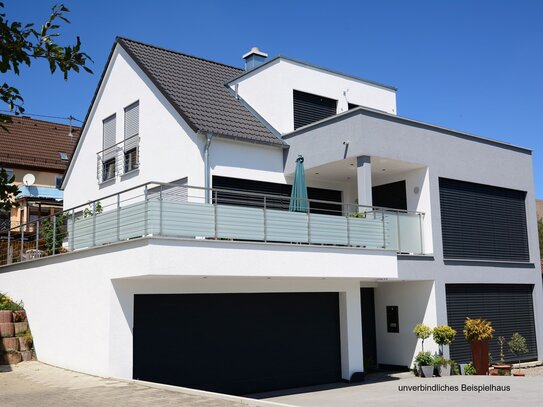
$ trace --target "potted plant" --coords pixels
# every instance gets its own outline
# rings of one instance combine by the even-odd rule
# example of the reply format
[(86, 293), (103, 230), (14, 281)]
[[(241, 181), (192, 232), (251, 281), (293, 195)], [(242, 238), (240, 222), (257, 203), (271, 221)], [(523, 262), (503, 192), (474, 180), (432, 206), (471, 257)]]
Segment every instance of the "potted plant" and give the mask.
[(520, 371), (520, 355), (523, 354), (528, 353), (528, 349), (527, 345), (526, 340), (522, 335), (517, 332), (512, 335), (511, 339), (508, 343), (510, 351), (518, 358), (519, 362), (519, 368), (518, 372), (513, 373), (514, 376), (524, 376), (524, 373)]
[(474, 375), (476, 374), (476, 370), (474, 365), (473, 362), (469, 362), (469, 363), (465, 365), (463, 374), (466, 375)]
[(444, 358), (442, 355), (436, 355), (433, 359), (433, 364), (436, 369), (441, 377), (450, 376), (451, 374), (451, 367), (452, 361)]
[(422, 373), (421, 376), (426, 377), (432, 377), (434, 368), (433, 362), (433, 358), (430, 352), (419, 352), (415, 359), (417, 365)]
[(444, 347), (446, 345), (450, 345), (454, 341), (456, 333), (458, 333), (454, 329), (447, 325), (442, 325), (433, 329), (432, 334), (434, 340), (439, 346), (440, 355), (443, 355)]
[(468, 317), (465, 322), (463, 333), (466, 339), (471, 344), (473, 359), (473, 363), (477, 375), (486, 375), (488, 372), (489, 361), (488, 350), (488, 343), (493, 337), (494, 330), (490, 321), (482, 319), (472, 319)]
[(500, 336), (498, 337), (498, 341), (500, 348), (500, 360), (499, 364), (495, 364), (491, 367), (493, 367), (492, 373), (493, 375), (506, 376), (510, 376), (511, 374), (511, 370), (512, 366), (510, 364), (506, 364), (504, 358), (504, 350), (505, 338), (504, 336)]
[(417, 337), (417, 338), (422, 340), (422, 352), (424, 352), (424, 340), (430, 337), (432, 333), (432, 330), (427, 326), (421, 323), (417, 323), (419, 324), (416, 324), (413, 330), (413, 332)]

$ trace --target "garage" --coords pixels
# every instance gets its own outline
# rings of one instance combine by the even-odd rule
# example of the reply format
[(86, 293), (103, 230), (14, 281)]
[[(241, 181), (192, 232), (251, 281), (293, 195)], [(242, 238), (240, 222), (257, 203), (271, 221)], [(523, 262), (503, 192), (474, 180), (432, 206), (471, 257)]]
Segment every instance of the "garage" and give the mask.
[[(457, 331), (456, 341), (450, 346), (451, 358), (458, 363), (466, 363), (472, 360), (470, 344), (464, 338), (462, 332), (466, 317), (474, 318), (482, 318), (491, 321), (495, 330), (493, 339), (489, 345), (489, 351), (494, 361), (499, 360), (500, 350), (497, 338), (502, 335), (509, 341), (513, 333), (518, 332), (526, 338), (529, 353), (522, 355), (522, 361), (537, 360), (537, 346), (534, 317), (532, 293), (534, 286), (529, 284), (446, 284), (446, 296), (448, 324)], [(510, 362), (519, 361), (509, 352), (507, 344), (504, 348), (505, 360)]]
[(237, 395), (243, 395), (274, 390), (336, 382), (341, 380), (340, 332), (339, 319), (339, 298), (336, 292), (318, 293), (151, 294), (139, 294), (134, 296), (133, 359), (133, 379), (149, 381)]

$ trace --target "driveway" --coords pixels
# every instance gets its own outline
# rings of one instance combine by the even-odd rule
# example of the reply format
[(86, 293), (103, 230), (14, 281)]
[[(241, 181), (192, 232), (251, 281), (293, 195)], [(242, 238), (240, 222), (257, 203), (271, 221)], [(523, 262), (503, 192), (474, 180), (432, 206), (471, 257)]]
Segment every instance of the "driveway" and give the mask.
[(510, 406), (519, 404), (529, 406), (543, 406), (543, 367), (524, 369), (527, 377), (472, 376), (453, 376), (446, 378), (417, 378), (408, 373), (393, 375), (386, 381), (377, 382), (326, 390), (307, 389), (302, 393), (271, 397), (266, 398), (266, 400), (299, 406), (340, 407), (359, 407), (365, 406), (379, 407), (400, 406), (404, 407), (439, 406), (449, 406), (453, 407), (473, 405), (476, 400), (477, 405), (498, 406)]
[(91, 406), (110, 407), (149, 407), (173, 406), (194, 407), (231, 407), (245, 405), (268, 405), (272, 406), (277, 404), (264, 401), (254, 401), (232, 396), (217, 395), (213, 393), (200, 392), (192, 390), (172, 389), (160, 385), (153, 387), (141, 384), (108, 379), (87, 375), (50, 366), (37, 362), (24, 362), (14, 366), (0, 366), (0, 407), (70, 407), (74, 406), (83, 407)]

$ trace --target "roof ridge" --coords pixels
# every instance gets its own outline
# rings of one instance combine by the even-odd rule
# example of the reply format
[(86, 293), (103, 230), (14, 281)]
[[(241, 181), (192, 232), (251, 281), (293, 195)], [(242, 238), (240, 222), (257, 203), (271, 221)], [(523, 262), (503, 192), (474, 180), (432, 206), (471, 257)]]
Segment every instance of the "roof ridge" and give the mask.
[(169, 52), (191, 58), (219, 65), (238, 70), (239, 71), (244, 71), (244, 69), (235, 66), (212, 60), (178, 51), (148, 43), (121, 36), (116, 36), (116, 42), (121, 41), (128, 41), (140, 44), (146, 46), (164, 51)]
[[(42, 119), (37, 119), (33, 117), (22, 115), (17, 115), (11, 114), (7, 113), (9, 114), (1, 114), (12, 118), (12, 122), (13, 123), (6, 123), (3, 125), (9, 125), (16, 122), (13, 121), (15, 119), (23, 119), (42, 122), (44, 123), (58, 125), (68, 127), (70, 127), (70, 125), (54, 121), (50, 121)], [(71, 125), (72, 129), (81, 129), (81, 127), (76, 125)]]

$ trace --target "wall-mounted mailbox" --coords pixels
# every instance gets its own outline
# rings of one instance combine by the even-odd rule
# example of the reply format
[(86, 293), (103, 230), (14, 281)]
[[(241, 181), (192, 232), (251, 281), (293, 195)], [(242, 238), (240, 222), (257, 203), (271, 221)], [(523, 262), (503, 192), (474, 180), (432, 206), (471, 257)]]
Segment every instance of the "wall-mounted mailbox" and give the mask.
[(386, 306), (387, 326), (387, 332), (394, 333), (399, 333), (399, 317), (398, 306)]

